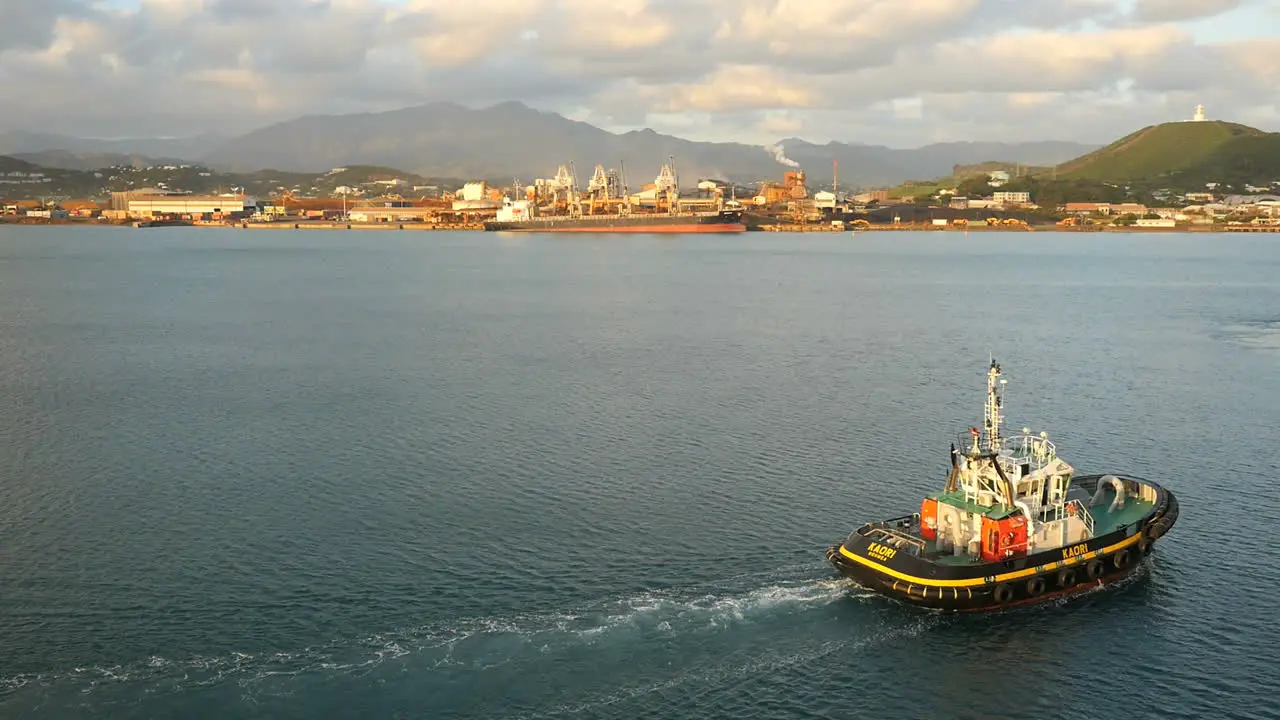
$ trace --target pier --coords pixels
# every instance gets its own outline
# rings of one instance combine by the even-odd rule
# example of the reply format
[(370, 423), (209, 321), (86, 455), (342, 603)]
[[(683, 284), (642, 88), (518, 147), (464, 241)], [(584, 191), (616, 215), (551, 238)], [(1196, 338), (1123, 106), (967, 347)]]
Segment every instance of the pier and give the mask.
[(370, 223), (311, 221), (287, 222), (244, 222), (221, 226), (255, 230), (375, 230), (460, 231), (474, 231), (483, 230), (483, 223), (400, 223), (380, 222)]
[(1280, 233), (1280, 225), (1229, 225), (1224, 229), (1228, 232), (1268, 233)]

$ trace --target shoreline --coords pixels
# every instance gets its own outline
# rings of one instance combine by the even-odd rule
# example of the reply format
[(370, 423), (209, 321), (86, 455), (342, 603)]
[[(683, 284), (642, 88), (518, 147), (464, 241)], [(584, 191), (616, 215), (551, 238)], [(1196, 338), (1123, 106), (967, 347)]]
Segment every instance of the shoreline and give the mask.
[[(963, 227), (922, 224), (891, 224), (850, 227), (838, 227), (814, 223), (807, 225), (773, 225), (750, 229), (745, 232), (798, 233), (849, 233), (855, 235), (872, 232), (995, 233), (1057, 232), (1064, 233), (1280, 233), (1280, 225), (1185, 225), (1170, 227), (1146, 227), (1105, 225), (1085, 226), (1061, 226), (1054, 224), (1007, 226), (978, 225)], [(160, 221), (153, 227), (188, 227), (239, 230), (348, 230), (466, 232), (483, 231), (483, 223), (438, 224), (430, 223), (363, 223), (320, 221), (291, 221), (264, 223), (190, 222), (172, 223)], [(97, 227), (146, 228), (145, 221), (116, 221), (85, 218), (52, 219), (0, 216), (0, 226), (31, 227)]]

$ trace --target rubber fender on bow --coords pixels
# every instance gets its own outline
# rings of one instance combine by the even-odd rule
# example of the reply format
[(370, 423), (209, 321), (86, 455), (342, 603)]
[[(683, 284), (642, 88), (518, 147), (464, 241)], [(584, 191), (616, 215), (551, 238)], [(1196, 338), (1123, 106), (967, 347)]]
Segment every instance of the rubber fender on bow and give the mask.
[(1149, 524), (1143, 531), (1144, 537), (1149, 541), (1154, 541), (1163, 535), (1167, 529), (1162, 518)]
[(1112, 556), (1112, 562), (1116, 570), (1121, 570), (1127, 568), (1130, 563), (1131, 556), (1129, 550), (1127, 548), (1122, 549)]

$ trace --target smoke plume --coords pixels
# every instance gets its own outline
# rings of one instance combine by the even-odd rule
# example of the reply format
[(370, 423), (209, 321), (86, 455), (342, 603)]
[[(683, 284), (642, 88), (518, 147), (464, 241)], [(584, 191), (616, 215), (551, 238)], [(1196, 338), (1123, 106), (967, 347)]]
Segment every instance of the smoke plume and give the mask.
[(786, 157), (784, 148), (779, 145), (768, 145), (763, 148), (773, 155), (776, 161), (781, 164), (791, 167), (799, 167), (799, 163)]

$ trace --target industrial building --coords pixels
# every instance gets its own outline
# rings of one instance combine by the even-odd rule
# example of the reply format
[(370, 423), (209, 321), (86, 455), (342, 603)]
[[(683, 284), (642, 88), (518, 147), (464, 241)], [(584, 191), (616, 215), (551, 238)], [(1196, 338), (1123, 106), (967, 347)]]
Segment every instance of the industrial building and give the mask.
[(805, 175), (804, 171), (786, 171), (782, 184), (763, 182), (759, 193), (753, 200), (754, 204), (758, 206), (772, 205), (793, 200), (803, 200), (809, 197), (806, 185)]
[(453, 211), (488, 211), (495, 212), (501, 205), (504, 194), (501, 188), (490, 188), (486, 182), (467, 182), (455, 195), (452, 205)]
[(247, 215), (257, 211), (257, 202), (254, 198), (240, 194), (198, 195), (155, 189), (138, 190), (112, 193), (111, 210), (126, 210), (128, 217), (147, 218), (163, 216)]
[(412, 206), (407, 205), (401, 206), (384, 205), (386, 206), (359, 206), (351, 209), (348, 216), (351, 222), (358, 223), (396, 223), (413, 222), (418, 223), (435, 222), (440, 208)]

